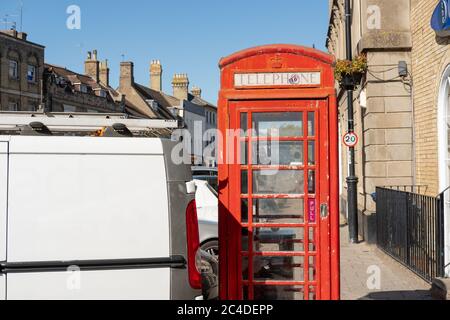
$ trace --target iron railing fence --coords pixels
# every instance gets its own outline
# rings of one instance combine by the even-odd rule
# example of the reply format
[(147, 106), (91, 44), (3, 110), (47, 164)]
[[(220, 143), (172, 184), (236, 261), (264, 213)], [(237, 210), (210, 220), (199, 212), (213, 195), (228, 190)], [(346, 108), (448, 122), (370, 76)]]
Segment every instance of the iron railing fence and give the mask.
[(444, 193), (437, 197), (431, 197), (407, 191), (400, 188), (377, 188), (376, 194), (377, 214), (377, 244), (379, 248), (414, 272), (426, 281), (431, 282), (435, 277), (445, 277), (444, 255)]

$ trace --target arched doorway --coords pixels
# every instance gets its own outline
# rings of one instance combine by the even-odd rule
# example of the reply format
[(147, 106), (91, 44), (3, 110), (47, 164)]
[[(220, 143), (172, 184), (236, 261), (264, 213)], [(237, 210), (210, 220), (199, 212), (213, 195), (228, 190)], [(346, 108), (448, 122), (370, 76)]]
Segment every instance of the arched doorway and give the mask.
[[(450, 211), (450, 134), (450, 65), (448, 65), (443, 74), (440, 84), (438, 102), (438, 139), (439, 161), (439, 190), (441, 191), (446, 190), (445, 195), (445, 216), (444, 220), (445, 226), (445, 263), (447, 266), (450, 262), (450, 221), (449, 217)], [(450, 269), (449, 266), (446, 270), (447, 275), (450, 276)]]

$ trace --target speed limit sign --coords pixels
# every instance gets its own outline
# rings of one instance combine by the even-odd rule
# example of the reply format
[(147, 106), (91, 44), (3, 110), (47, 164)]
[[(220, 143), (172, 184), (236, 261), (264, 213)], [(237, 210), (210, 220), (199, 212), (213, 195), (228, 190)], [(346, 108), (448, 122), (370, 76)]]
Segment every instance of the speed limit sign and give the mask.
[(358, 141), (358, 136), (355, 134), (357, 133), (351, 132), (353, 133), (348, 133), (344, 136), (343, 141), (346, 146), (350, 148), (354, 147), (357, 145)]

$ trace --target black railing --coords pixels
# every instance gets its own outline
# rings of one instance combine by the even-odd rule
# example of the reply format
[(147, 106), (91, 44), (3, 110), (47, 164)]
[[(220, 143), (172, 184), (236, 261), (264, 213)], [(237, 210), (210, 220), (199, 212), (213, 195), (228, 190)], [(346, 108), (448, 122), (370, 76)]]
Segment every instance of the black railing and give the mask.
[(377, 212), (377, 241), (378, 247), (421, 277), (430, 283), (435, 277), (444, 277), (444, 193), (437, 197), (431, 197), (401, 190), (397, 188), (377, 188), (376, 194)]

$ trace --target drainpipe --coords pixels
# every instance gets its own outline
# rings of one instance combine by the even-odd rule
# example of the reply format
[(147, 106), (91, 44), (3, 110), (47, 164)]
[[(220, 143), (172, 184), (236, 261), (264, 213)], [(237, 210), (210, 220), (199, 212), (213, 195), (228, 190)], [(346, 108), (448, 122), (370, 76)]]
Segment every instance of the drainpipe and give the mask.
[[(355, 170), (355, 147), (349, 147), (349, 175), (346, 180), (348, 188), (348, 194), (347, 198), (348, 204), (348, 213), (349, 233), (350, 243), (358, 243), (359, 238), (358, 235), (358, 218), (357, 191), (358, 179)], [(346, 35), (346, 50), (347, 60), (352, 60), (352, 50), (351, 27), (352, 17), (350, 5), (350, 0), (345, 0)], [(353, 97), (354, 88), (348, 88), (347, 91), (348, 117), (348, 133), (354, 133), (354, 120)]]

